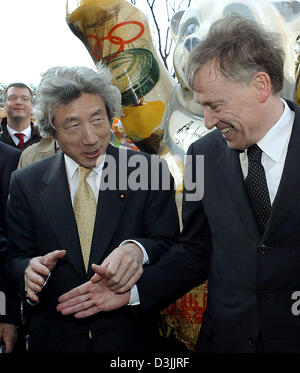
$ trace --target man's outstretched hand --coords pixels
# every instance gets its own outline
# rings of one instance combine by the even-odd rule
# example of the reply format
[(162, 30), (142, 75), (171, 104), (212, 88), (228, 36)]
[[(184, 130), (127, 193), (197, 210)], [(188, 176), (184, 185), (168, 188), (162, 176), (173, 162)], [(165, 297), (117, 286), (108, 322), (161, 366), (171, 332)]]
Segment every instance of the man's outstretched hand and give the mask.
[(95, 314), (102, 311), (110, 311), (119, 308), (128, 304), (130, 299), (130, 290), (122, 294), (115, 294), (107, 285), (107, 280), (99, 275), (100, 266), (93, 263), (92, 268), (95, 273), (91, 280), (79, 286), (64, 294), (58, 298), (59, 304), (56, 309), (64, 315), (74, 314), (74, 317), (79, 318), (84, 318)]
[(31, 259), (25, 271), (25, 284), (27, 296), (34, 302), (38, 302), (39, 299), (37, 294), (41, 291), (47, 277), (53, 269), (57, 263), (57, 261), (66, 255), (66, 250), (55, 250), (43, 256), (35, 257)]

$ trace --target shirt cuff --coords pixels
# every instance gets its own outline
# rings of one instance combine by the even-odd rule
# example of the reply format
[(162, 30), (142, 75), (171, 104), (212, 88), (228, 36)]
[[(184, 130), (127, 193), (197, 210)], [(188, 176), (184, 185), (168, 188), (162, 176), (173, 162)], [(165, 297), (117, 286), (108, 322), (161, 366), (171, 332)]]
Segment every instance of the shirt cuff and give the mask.
[(142, 261), (143, 266), (145, 264), (149, 264), (149, 257), (147, 253), (145, 248), (137, 241), (136, 240), (132, 240), (128, 239), (129, 240), (125, 240), (118, 246), (121, 246), (126, 244), (132, 242), (138, 245), (142, 251), (144, 256), (143, 259), (143, 263)]
[(129, 306), (133, 306), (141, 304), (140, 303), (139, 295), (138, 290), (136, 285), (134, 285), (130, 292), (130, 300), (128, 304)]

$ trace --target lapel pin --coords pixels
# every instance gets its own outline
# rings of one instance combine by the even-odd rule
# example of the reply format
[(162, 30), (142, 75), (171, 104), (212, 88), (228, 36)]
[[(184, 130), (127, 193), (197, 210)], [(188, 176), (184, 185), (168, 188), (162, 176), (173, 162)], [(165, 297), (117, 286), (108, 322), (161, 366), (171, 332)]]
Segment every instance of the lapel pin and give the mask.
[(120, 199), (125, 199), (125, 193), (124, 195), (123, 193), (119, 195)]

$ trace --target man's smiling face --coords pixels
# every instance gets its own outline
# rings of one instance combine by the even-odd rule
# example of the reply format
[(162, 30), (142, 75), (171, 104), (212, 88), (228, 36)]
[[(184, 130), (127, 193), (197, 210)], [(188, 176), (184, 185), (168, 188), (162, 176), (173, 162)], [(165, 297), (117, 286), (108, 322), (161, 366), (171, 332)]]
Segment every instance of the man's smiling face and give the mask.
[(195, 75), (193, 87), (195, 100), (203, 106), (204, 110), (204, 118), (206, 127), (209, 129), (216, 127), (222, 134), (227, 143), (230, 148), (242, 150), (257, 142), (258, 135), (261, 131), (261, 126), (256, 108), (258, 104), (256, 97), (256, 91), (255, 86), (252, 81), (249, 84), (233, 82), (220, 74), (217, 63), (213, 61), (208, 61)]
[(14, 119), (30, 119), (33, 111), (33, 106), (31, 93), (29, 92), (27, 88), (15, 87), (13, 86), (8, 89), (6, 96), (5, 104), (4, 106), (7, 113), (8, 118)]
[(83, 93), (80, 97), (75, 99), (68, 104), (62, 105), (55, 109), (53, 122), (56, 129), (56, 138), (61, 150), (81, 166), (88, 168), (92, 168), (101, 163), (102, 157), (108, 147), (111, 136), (110, 129), (110, 125), (103, 99), (99, 95), (87, 93)]

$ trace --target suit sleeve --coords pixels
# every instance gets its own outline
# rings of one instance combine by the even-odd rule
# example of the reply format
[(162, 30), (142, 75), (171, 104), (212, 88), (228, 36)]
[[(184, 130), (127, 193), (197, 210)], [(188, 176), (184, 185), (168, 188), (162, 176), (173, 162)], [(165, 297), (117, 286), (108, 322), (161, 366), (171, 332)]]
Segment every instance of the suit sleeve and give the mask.
[[(211, 252), (212, 248), (210, 230), (203, 205), (203, 199), (194, 201), (187, 201), (186, 196), (188, 191), (184, 189), (182, 212), (183, 222), (183, 230), (180, 238), (180, 242), (172, 247), (167, 254), (162, 257), (158, 262), (153, 265), (145, 266), (143, 275), (137, 284), (140, 298), (141, 311), (146, 311), (150, 309), (162, 309), (177, 299), (196, 286), (201, 284), (207, 279)], [(192, 144), (187, 153), (190, 157), (190, 162), (188, 166), (194, 171), (196, 166), (196, 155)], [(195, 177), (195, 172), (192, 176)]]
[[(149, 190), (146, 207), (144, 209), (144, 233), (142, 238), (132, 237), (130, 238), (139, 242), (145, 249), (149, 257), (150, 263), (154, 263), (157, 260), (173, 246), (178, 241), (180, 228), (179, 227), (178, 211), (175, 200), (175, 192), (174, 181), (169, 171), (166, 161), (153, 156), (152, 161), (153, 162), (157, 161), (157, 167), (159, 163), (159, 175), (157, 181), (156, 187), (149, 185)], [(154, 174), (150, 173), (149, 180), (153, 182)], [(165, 180), (170, 180), (169, 186), (167, 181), (164, 185)]]
[(18, 150), (10, 146), (6, 146), (6, 144), (2, 144), (8, 148), (8, 152), (6, 148), (3, 155), (2, 163), (0, 165), (1, 184), (0, 187), (1, 196), (0, 206), (1, 210), (0, 211), (0, 224), (2, 228), (6, 231), (6, 220), (5, 216), (7, 200), (9, 192), (9, 188), (11, 176), (12, 172), (17, 168), (17, 166), (21, 152)]
[(10, 189), (10, 197), (7, 206), (7, 228), (8, 246), (7, 253), (6, 270), (9, 280), (18, 291), (24, 296), (24, 272), (31, 258), (36, 256), (36, 243), (34, 224), (32, 214), (26, 197), (22, 188), (22, 182), (19, 177), (19, 170), (12, 175)]
[(5, 218), (7, 200), (9, 192), (9, 186), (12, 172), (16, 169), (21, 152), (14, 148), (5, 144), (2, 144), (1, 151), (3, 146), (3, 157), (4, 163), (1, 164), (0, 169), (2, 181), (0, 188), (1, 193), (0, 210), (1, 208), (0, 215), (0, 264), (0, 287), (2, 306), (5, 310), (5, 314), (0, 316), (0, 323), (7, 323), (16, 325), (20, 323), (20, 299), (17, 291), (10, 283), (5, 272), (5, 263), (7, 256), (7, 243), (4, 234), (7, 228), (6, 217)]
[(0, 308), (1, 312), (0, 317), (0, 323), (8, 323), (16, 325), (20, 323), (19, 315), (20, 307), (20, 300), (16, 290), (10, 287), (6, 277), (5, 270), (5, 260), (7, 253), (7, 241), (4, 235), (4, 231), (0, 228), (0, 281)]

